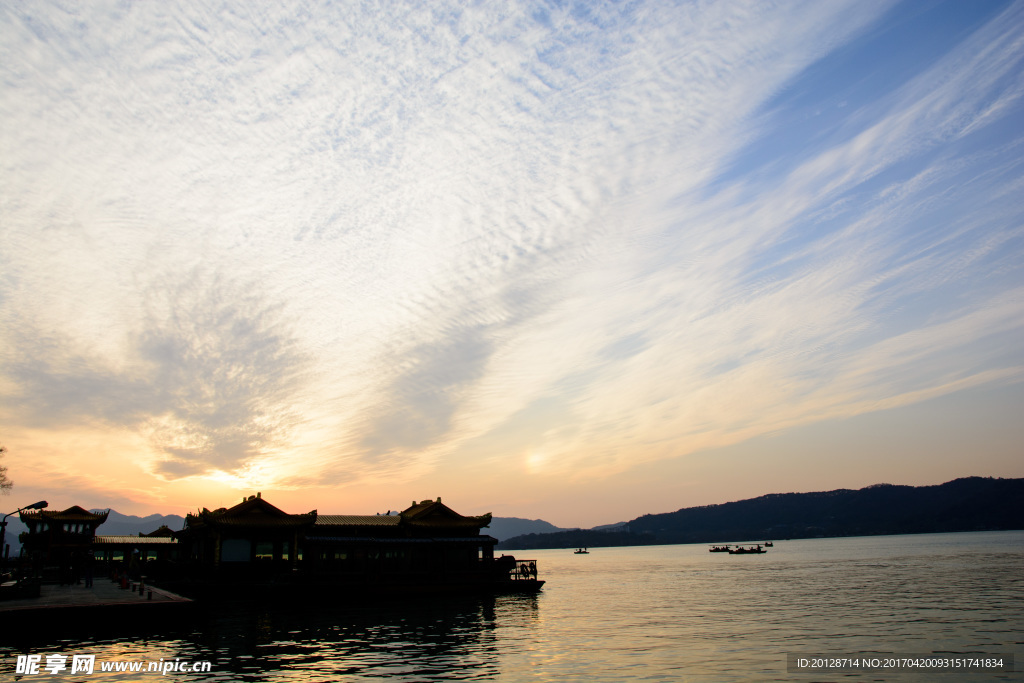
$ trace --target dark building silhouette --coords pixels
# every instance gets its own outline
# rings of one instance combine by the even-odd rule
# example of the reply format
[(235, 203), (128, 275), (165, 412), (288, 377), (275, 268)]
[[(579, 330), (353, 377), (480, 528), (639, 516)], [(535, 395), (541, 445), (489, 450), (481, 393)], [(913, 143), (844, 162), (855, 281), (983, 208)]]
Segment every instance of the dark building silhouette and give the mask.
[(28, 557), (36, 572), (48, 580), (58, 579), (62, 583), (78, 582), (87, 562), (91, 562), (91, 552), (96, 528), (107, 519), (110, 510), (94, 513), (77, 506), (62, 511), (40, 510), (23, 510), (20, 514), (21, 521), (29, 528), (22, 538), (22, 553)]
[(493, 557), (497, 539), (480, 532), (491, 522), (491, 515), (463, 516), (436, 499), (417, 502), (397, 514), (375, 515), (320, 515), (316, 510), (300, 514), (288, 514), (255, 494), (229, 509), (203, 510), (187, 516), (184, 529), (176, 534), (191, 578), (211, 585), (241, 581), (265, 581), (281, 585), (297, 582), (343, 591), (355, 587), (393, 588), (428, 587), (486, 588), (500, 586), (522, 590), (539, 589), (535, 562)]
[(317, 586), (324, 591), (345, 594), (361, 588), (381, 589), (536, 590), (545, 582), (538, 580), (536, 562), (503, 556), (494, 558), (496, 539), (480, 531), (491, 522), (491, 515), (463, 516), (437, 500), (423, 500), (398, 513), (381, 515), (320, 515), (316, 510), (298, 515), (285, 512), (255, 494), (230, 508), (206, 509), (186, 516), (183, 530), (173, 531), (165, 526), (149, 534), (98, 536), (94, 533), (110, 512), (90, 512), (76, 506), (61, 512), (25, 511), (20, 514), (29, 531), (23, 535), (23, 551), (34, 573), (45, 581), (76, 582), (82, 567), (104, 569), (117, 576), (127, 569), (133, 578), (145, 576), (172, 584), (183, 591), (214, 596), (226, 585), (261, 584), (286, 594), (289, 588)]

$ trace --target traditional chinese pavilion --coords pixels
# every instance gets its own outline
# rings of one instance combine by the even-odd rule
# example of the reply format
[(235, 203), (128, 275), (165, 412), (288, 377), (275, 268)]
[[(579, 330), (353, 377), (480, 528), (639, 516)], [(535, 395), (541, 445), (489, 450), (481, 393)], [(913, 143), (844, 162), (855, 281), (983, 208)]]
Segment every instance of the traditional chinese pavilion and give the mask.
[(316, 588), (323, 597), (330, 594), (349, 595), (361, 589), (411, 590), (430, 589), (535, 591), (541, 587), (535, 562), (493, 556), (496, 539), (481, 532), (491, 522), (491, 515), (463, 516), (437, 500), (414, 501), (402, 512), (373, 515), (320, 515), (316, 510), (298, 514), (286, 513), (256, 494), (230, 508), (206, 509), (186, 516), (184, 529), (175, 532), (165, 527), (147, 535), (96, 536), (96, 528), (105, 521), (110, 511), (91, 512), (77, 506), (62, 511), (24, 510), (20, 517), (30, 530), (23, 536), (23, 551), (45, 578), (63, 577), (83, 562), (99, 562), (114, 568), (139, 560), (139, 573), (174, 583), (182, 591), (215, 596), (226, 586), (261, 584), (286, 594), (289, 588)]
[(536, 590), (544, 583), (536, 579), (536, 565), (509, 558), (493, 558), (496, 539), (480, 531), (491, 522), (491, 515), (463, 516), (442, 503), (440, 499), (415, 502), (399, 513), (380, 515), (320, 515), (316, 510), (300, 514), (288, 514), (256, 494), (227, 509), (203, 510), (186, 517), (184, 530), (176, 533), (193, 579), (211, 584), (248, 580), (272, 582), (279, 586), (290, 583), (332, 589), (372, 586), (382, 588), (419, 587), (511, 588), (521, 590)]
[(69, 567), (84, 560), (91, 548), (97, 527), (108, 519), (109, 509), (102, 512), (91, 512), (78, 506), (61, 511), (43, 509), (20, 511), (20, 519), (28, 527), (28, 532), (22, 536), (23, 553), (31, 558), (40, 567)]
[(96, 561), (109, 563), (128, 562), (133, 554), (137, 554), (140, 562), (156, 562), (165, 563), (179, 560), (179, 542), (174, 536), (174, 531), (165, 525), (152, 532), (133, 535), (99, 535), (94, 537), (92, 547)]
[(300, 543), (317, 519), (316, 511), (304, 514), (289, 514), (272, 505), (258, 494), (246, 498), (232, 508), (222, 508), (212, 511), (206, 508), (186, 516), (184, 529), (177, 534), (184, 548), (184, 557), (195, 565), (210, 568), (265, 565), (278, 568), (297, 566)]

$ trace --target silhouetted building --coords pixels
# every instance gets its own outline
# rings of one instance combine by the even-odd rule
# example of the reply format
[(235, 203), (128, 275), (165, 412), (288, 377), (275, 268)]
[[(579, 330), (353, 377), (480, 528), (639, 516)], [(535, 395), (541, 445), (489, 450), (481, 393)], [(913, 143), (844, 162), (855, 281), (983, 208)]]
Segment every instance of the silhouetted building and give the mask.
[(21, 520), (29, 529), (21, 538), (23, 555), (27, 556), (36, 570), (49, 580), (58, 578), (64, 583), (76, 578), (79, 568), (84, 565), (91, 551), (96, 528), (107, 519), (110, 510), (94, 513), (77, 506), (61, 511), (41, 510), (23, 510), (20, 514)]
[(316, 510), (302, 514), (288, 514), (255, 494), (229, 509), (205, 510), (186, 516), (185, 528), (176, 534), (182, 545), (182, 558), (189, 562), (192, 579), (214, 583), (244, 580), (266, 581), (280, 586), (289, 582), (331, 588), (363, 586), (389, 587), (432, 586), (492, 587), (497, 583), (513, 585), (522, 590), (538, 589), (543, 582), (537, 581), (536, 564), (521, 563), (510, 557), (495, 560), (493, 549), (498, 540), (480, 532), (491, 522), (491, 515), (463, 516), (442, 503), (440, 499), (421, 501), (394, 515), (320, 515)]
[(23, 511), (20, 516), (30, 530), (23, 537), (24, 551), (45, 579), (77, 580), (79, 567), (99, 565), (117, 571), (132, 565), (131, 572), (170, 581), (183, 590), (214, 596), (225, 586), (240, 583), (271, 585), (275, 590), (316, 588), (350, 595), (353, 588), (409, 589), (438, 588), (532, 591), (540, 588), (535, 561), (493, 556), (497, 539), (480, 532), (491, 522), (491, 515), (463, 516), (437, 500), (423, 500), (398, 513), (381, 515), (319, 515), (316, 510), (302, 514), (286, 513), (255, 494), (230, 508), (206, 509), (186, 516), (184, 529), (176, 532), (164, 527), (148, 534), (95, 536), (96, 529), (110, 512), (93, 513), (76, 506), (64, 511)]
[(179, 559), (179, 541), (171, 536), (156, 536), (141, 533), (137, 535), (102, 535), (93, 537), (92, 548), (96, 561), (102, 563), (116, 563), (129, 561), (132, 555), (138, 553), (140, 562), (157, 561), (173, 561)]
[(218, 568), (224, 565), (228, 568), (250, 567), (275, 568), (296, 567), (299, 559), (300, 543), (316, 520), (316, 510), (306, 514), (288, 514), (264, 500), (259, 494), (245, 498), (240, 504), (229, 509), (223, 508), (212, 511), (206, 508), (197, 513), (186, 516), (184, 529), (177, 534), (185, 549), (184, 557), (197, 566)]
[(479, 572), (482, 566), (491, 566), (493, 559), (493, 549), (498, 540), (480, 531), (491, 522), (491, 515), (463, 516), (443, 504), (440, 499), (414, 502), (409, 508), (395, 515), (319, 515), (306, 535), (303, 548), (305, 565), (311, 572), (380, 577), (384, 579), (390, 575), (444, 576), (452, 580)]

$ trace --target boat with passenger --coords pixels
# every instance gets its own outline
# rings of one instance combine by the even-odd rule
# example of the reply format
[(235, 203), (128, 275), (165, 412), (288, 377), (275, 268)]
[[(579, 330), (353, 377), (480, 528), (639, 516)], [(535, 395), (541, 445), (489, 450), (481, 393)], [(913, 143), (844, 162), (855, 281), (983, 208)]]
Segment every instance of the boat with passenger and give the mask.
[(763, 554), (767, 552), (760, 544), (753, 546), (742, 546), (738, 545), (736, 548), (727, 550), (729, 554)]
[(730, 552), (730, 548), (729, 545), (715, 546), (714, 545), (709, 548), (709, 552), (716, 553)]

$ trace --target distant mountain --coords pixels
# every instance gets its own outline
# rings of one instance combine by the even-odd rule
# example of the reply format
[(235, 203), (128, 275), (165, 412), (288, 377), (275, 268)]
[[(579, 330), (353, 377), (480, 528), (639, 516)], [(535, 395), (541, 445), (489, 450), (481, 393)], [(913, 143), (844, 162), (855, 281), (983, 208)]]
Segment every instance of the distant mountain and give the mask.
[(645, 515), (629, 522), (622, 532), (575, 531), (521, 536), (499, 543), (499, 549), (555, 548), (688, 543), (724, 543), (774, 539), (990, 530), (1024, 529), (1024, 479), (1004, 479), (973, 477), (954, 480), (941, 485), (917, 487), (880, 484), (857, 490), (842, 489), (824, 492), (772, 494), (742, 501), (682, 509), (671, 513)]
[[(97, 528), (97, 535), (109, 536), (120, 535), (136, 535), (140, 533), (149, 533), (165, 525), (174, 531), (182, 530), (184, 523), (184, 518), (177, 515), (164, 515), (154, 514), (144, 517), (126, 515), (110, 510), (107, 520)], [(102, 512), (102, 510), (93, 510), (93, 512)]]
[(563, 530), (541, 519), (533, 520), (511, 517), (493, 517), (490, 526), (481, 531), (501, 541), (516, 536), (533, 533), (550, 533)]
[[(107, 521), (97, 529), (97, 535), (134, 535), (140, 532), (148, 533), (164, 525), (176, 531), (184, 527), (184, 518), (176, 515), (163, 516), (155, 514), (144, 517), (123, 515), (111, 510)], [(555, 532), (562, 530), (546, 521), (515, 518), (494, 517), (488, 528), (482, 531), (500, 540), (523, 534)]]
[[(161, 515), (155, 514), (144, 517), (126, 515), (110, 510), (107, 520), (97, 528), (97, 535), (109, 536), (120, 535), (136, 535), (140, 533), (149, 533), (158, 529), (162, 525), (166, 525), (173, 530), (179, 530), (183, 528), (184, 518), (176, 515)], [(15, 557), (19, 553), (21, 545), (18, 539), (20, 534), (27, 531), (27, 527), (21, 522), (19, 516), (12, 516), (8, 519), (4, 543), (10, 546), (10, 556)], [(93, 509), (92, 512), (102, 512), (104, 509)]]
[(637, 534), (626, 531), (618, 531), (573, 529), (551, 533), (529, 534), (512, 538), (497, 544), (496, 548), (500, 550), (512, 550), (557, 548), (606, 547), (652, 545), (662, 543), (650, 534)]
[[(111, 536), (118, 535), (135, 535), (154, 531), (164, 525), (175, 531), (182, 529), (184, 525), (184, 518), (177, 515), (164, 515), (154, 514), (144, 517), (122, 514), (110, 509), (107, 521), (97, 528), (97, 535)], [(494, 517), (489, 527), (482, 531), (496, 538), (500, 541), (516, 536), (532, 533), (547, 533), (563, 530), (543, 520), (533, 520), (510, 517)], [(16, 515), (8, 518), (5, 542), (10, 545), (11, 556), (16, 556), (20, 549), (19, 534), (28, 530)], [(92, 512), (103, 512), (102, 508)]]
[[(97, 535), (134, 535), (140, 532), (148, 533), (164, 525), (176, 531), (184, 527), (184, 518), (176, 515), (161, 516), (157, 514), (141, 517), (124, 515), (111, 510), (107, 521), (97, 529)], [(543, 533), (560, 531), (562, 529), (542, 520), (533, 520), (510, 517), (495, 517), (482, 532), (501, 540), (528, 533)]]

